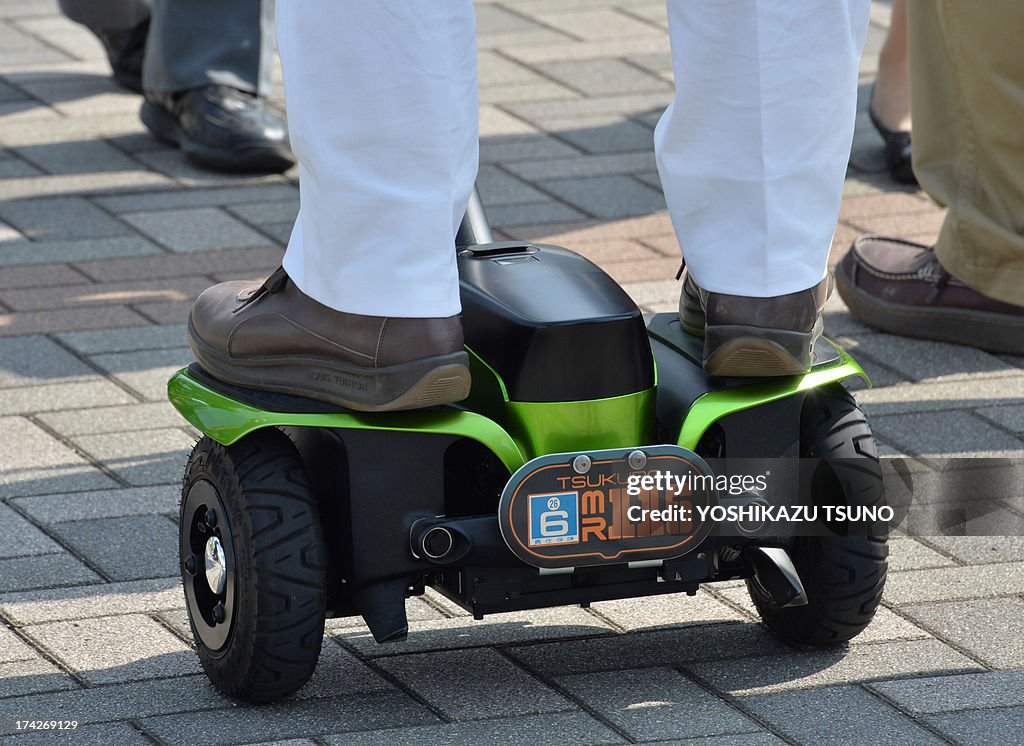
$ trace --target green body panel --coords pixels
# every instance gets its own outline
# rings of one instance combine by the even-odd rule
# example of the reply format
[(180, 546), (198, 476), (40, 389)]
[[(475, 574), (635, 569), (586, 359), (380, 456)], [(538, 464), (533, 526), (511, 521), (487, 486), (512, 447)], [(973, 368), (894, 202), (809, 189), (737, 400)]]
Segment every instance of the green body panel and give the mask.
[(505, 384), (498, 373), (471, 349), (467, 347), (473, 384), (470, 396), (462, 405), (473, 411), (484, 414), (502, 426), (515, 440), (528, 459), (549, 453), (621, 447), (651, 443), (654, 435), (656, 392), (654, 388), (626, 395), (602, 399), (567, 402), (510, 402)]
[(196, 428), (223, 445), (230, 445), (256, 429), (271, 426), (284, 426), (415, 431), (462, 436), (479, 442), (491, 450), (512, 473), (527, 461), (512, 437), (496, 423), (484, 415), (453, 408), (438, 411), (384, 413), (333, 413), (313, 414), (269, 412), (255, 408), (219, 393), (191, 377), (186, 368), (172, 375), (168, 383), (168, 397), (173, 406)]
[(837, 347), (841, 359), (829, 367), (815, 370), (801, 377), (781, 379), (777, 382), (766, 382), (708, 392), (694, 402), (680, 428), (677, 445), (693, 450), (709, 427), (721, 418), (733, 413), (758, 406), (824, 385), (837, 382), (849, 377), (858, 376), (870, 387), (870, 379), (857, 362), (843, 350)]
[(652, 389), (613, 398), (575, 402), (508, 402), (507, 407), (507, 426), (530, 458), (552, 453), (623, 447), (652, 444), (655, 430), (655, 409), (656, 389)]
[[(168, 382), (168, 397), (174, 407), (195, 427), (223, 445), (230, 445), (255, 430), (270, 426), (283, 426), (415, 431), (461, 436), (479, 442), (492, 451), (512, 473), (530, 459), (544, 454), (653, 444), (655, 428), (656, 388), (618, 397), (576, 402), (509, 402), (504, 385), (496, 372), (470, 350), (471, 370), (474, 380), (472, 394), (462, 405), (441, 410), (385, 413), (284, 413), (261, 410), (226, 396), (190, 376), (187, 368), (176, 372)], [(695, 401), (680, 428), (676, 445), (693, 450), (707, 429), (722, 417), (856, 375), (870, 384), (862, 368), (841, 349), (839, 362), (803, 376), (708, 392)]]

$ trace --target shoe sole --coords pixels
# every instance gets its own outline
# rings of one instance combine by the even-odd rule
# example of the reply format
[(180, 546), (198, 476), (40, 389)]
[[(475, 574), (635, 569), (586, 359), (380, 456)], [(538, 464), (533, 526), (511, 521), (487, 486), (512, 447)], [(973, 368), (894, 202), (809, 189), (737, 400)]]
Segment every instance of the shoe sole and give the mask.
[(140, 117), (144, 125), (159, 139), (181, 149), (188, 159), (202, 166), (221, 171), (236, 173), (280, 173), (294, 165), (294, 160), (287, 148), (277, 147), (251, 147), (229, 150), (214, 148), (194, 141), (185, 134), (175, 119), (165, 110), (145, 100), (140, 111)]
[(824, 330), (822, 320), (818, 319), (813, 330), (806, 333), (742, 325), (719, 325), (707, 326), (705, 313), (699, 308), (685, 302), (680, 322), (686, 332), (704, 339), (704, 370), (708, 375), (724, 377), (779, 377), (801, 375), (810, 371), (813, 355), (813, 346)]
[(381, 368), (368, 368), (322, 359), (297, 356), (244, 359), (228, 358), (197, 337), (190, 319), (188, 330), (190, 344), (200, 366), (212, 376), (231, 384), (261, 390), (315, 399), (353, 410), (372, 412), (419, 409), (457, 402), (469, 396), (471, 384), (468, 354), (463, 351)]
[(841, 266), (836, 271), (836, 284), (840, 296), (855, 317), (876, 328), (899, 335), (965, 345), (997, 353), (1024, 355), (1024, 319), (1012, 320), (1001, 314), (965, 309), (919, 306), (910, 307), (881, 300), (854, 286)]

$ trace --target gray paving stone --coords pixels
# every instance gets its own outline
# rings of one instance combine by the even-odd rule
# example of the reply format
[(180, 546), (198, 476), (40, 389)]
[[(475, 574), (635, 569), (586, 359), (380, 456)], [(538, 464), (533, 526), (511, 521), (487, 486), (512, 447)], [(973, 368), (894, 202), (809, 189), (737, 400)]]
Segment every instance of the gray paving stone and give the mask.
[(783, 746), (786, 742), (767, 731), (762, 731), (757, 733), (731, 734), (724, 736), (714, 736), (690, 739), (686, 738), (667, 741), (647, 742), (652, 744), (656, 743), (660, 746)]
[(116, 482), (94, 467), (83, 462), (74, 462), (39, 468), (22, 468), (12, 472), (0, 472), (0, 499), (15, 496), (37, 495), (80, 490), (95, 490), (105, 488), (115, 488), (119, 486)]
[[(1024, 375), (1004, 376), (921, 384), (889, 386), (863, 391), (857, 399), (870, 418), (893, 414), (922, 414), (913, 422), (916, 428), (926, 427), (925, 434), (934, 428), (947, 431), (959, 426), (962, 418), (969, 429), (960, 437), (947, 436), (950, 441), (961, 446), (977, 433), (979, 427), (971, 423), (962, 410), (1018, 403), (1024, 395)], [(989, 433), (991, 429), (987, 424), (980, 430), (984, 434)], [(951, 455), (961, 451), (949, 451)], [(900, 434), (907, 434), (901, 429)]]
[(840, 686), (753, 696), (743, 696), (738, 699), (738, 704), (756, 715), (780, 733), (798, 743), (844, 746), (854, 743), (877, 743), (883, 741), (887, 744), (910, 746), (921, 744), (943, 744), (942, 740), (925, 730), (908, 718), (859, 687), (853, 686)]
[[(154, 402), (142, 404), (135, 403), (129, 405), (108, 407), (98, 406), (88, 409), (82, 409), (38, 415), (38, 420), (63, 435), (68, 436), (149, 430), (176, 427), (184, 424), (184, 420), (168, 402)], [(0, 413), (3, 407), (3, 395), (0, 391)], [(128, 395), (121, 391), (123, 397), (132, 400)]]
[(179, 189), (168, 192), (100, 197), (95, 200), (100, 206), (114, 213), (126, 213), (145, 212), (157, 210), (174, 210), (193, 207), (226, 206), (257, 202), (265, 203), (276, 202), (296, 203), (299, 192), (295, 186), (280, 184), (268, 184), (256, 186), (232, 186), (216, 189)]
[(899, 371), (909, 381), (940, 381), (944, 379), (997, 375), (1014, 372), (1014, 368), (995, 356), (980, 350), (964, 346), (947, 344), (877, 333), (858, 337), (855, 353), (859, 356), (875, 360)]
[(1011, 706), (1024, 706), (1024, 671), (988, 672), (871, 683), (866, 686), (912, 715)]
[(24, 200), (0, 204), (0, 218), (33, 240), (45, 241), (66, 240), (124, 235), (130, 231), (122, 224), (80, 197), (63, 197), (49, 200)]
[(899, 572), (905, 570), (950, 566), (956, 564), (953, 560), (916, 540), (912, 538), (903, 536), (890, 537), (889, 544), (890, 548), (889, 563), (890, 572)]
[(649, 171), (655, 167), (653, 153), (627, 153), (579, 156), (568, 158), (551, 158), (508, 163), (504, 164), (505, 168), (517, 176), (528, 181), (547, 181), (574, 178), (587, 178)]
[(18, 557), (49, 554), (62, 551), (62, 547), (7, 505), (0, 503), (0, 558)]
[(382, 658), (379, 664), (446, 716), (456, 720), (472, 720), (554, 712), (574, 709), (572, 704), (562, 696), (527, 674), (493, 650), (479, 649), (440, 652)]
[(215, 249), (234, 248), (267, 245), (267, 239), (238, 221), (222, 210), (215, 208), (193, 208), (187, 209), (132, 213), (124, 214), (123, 219), (158, 243), (178, 253), (188, 253)]
[(915, 570), (893, 573), (888, 576), (884, 598), (888, 603), (898, 605), (925, 602), (1006, 596), (1024, 593), (1024, 563), (1017, 562), (963, 567), (951, 567)]
[(89, 489), (99, 489), (115, 485), (113, 481), (83, 459), (76, 453), (25, 419), (18, 417), (0, 417), (0, 430), (5, 436), (4, 468), (0, 472), (0, 497), (22, 496)]
[(0, 559), (0, 592), (82, 585), (103, 582), (99, 576), (74, 557), (66, 553)]
[(4, 361), (0, 369), (0, 387), (23, 386), (54, 382), (65, 382), (96, 377), (96, 372), (52, 341), (42, 336), (26, 336), (0, 339), (0, 360)]
[[(47, 661), (37, 657), (32, 659), (5, 663), (0, 663), (0, 700), (5, 708), (8, 702), (5, 698), (18, 697), (29, 694), (75, 688), (77, 685), (72, 678)], [(0, 725), (5, 725), (1, 718)], [(53, 717), (52, 713), (47, 717)]]
[(931, 716), (925, 719), (933, 727), (963, 746), (988, 746), (992, 744), (1009, 743), (1008, 739), (1016, 738), (1024, 728), (1024, 707), (972, 710), (952, 714)]
[(53, 525), (53, 531), (114, 581), (170, 577), (178, 573), (177, 531), (173, 522), (160, 515), (133, 515), (127, 516), (67, 522)]
[(878, 680), (900, 676), (977, 671), (978, 664), (937, 640), (914, 640), (855, 646), (848, 650), (796, 651), (774, 657), (748, 658), (738, 661), (716, 661), (688, 663), (684, 666), (716, 690), (736, 695), (755, 694)]
[[(0, 415), (14, 415), (38, 413), (56, 410), (72, 418), (89, 416), (83, 413), (91, 412), (85, 407), (125, 404), (135, 401), (127, 392), (109, 381), (102, 380), (67, 383), (52, 383), (42, 386), (22, 386), (11, 388), (0, 388)], [(46, 417), (40, 417), (39, 421), (45, 422)], [(78, 407), (77, 411), (62, 412), (64, 410), (74, 410)]]
[(651, 214), (665, 209), (664, 195), (627, 176), (605, 176), (581, 179), (546, 181), (541, 183), (543, 188), (585, 212), (598, 218), (613, 219)]
[(403, 693), (370, 693), (329, 700), (288, 700), (271, 708), (237, 708), (212, 711), (201, 719), (190, 713), (145, 718), (138, 721), (144, 731), (170, 746), (180, 744), (187, 746), (200, 742), (214, 742), (220, 744), (239, 744), (318, 735), (435, 723), (437, 719), (427, 709)]
[(497, 228), (524, 225), (532, 225), (550, 223), (560, 223), (585, 219), (585, 214), (570, 207), (552, 200), (543, 202), (524, 204), (497, 206), (489, 208), (487, 214), (492, 227)]
[[(585, 152), (595, 154), (600, 154), (648, 150), (652, 145), (653, 139), (652, 130), (635, 121), (627, 119), (607, 124), (592, 120), (579, 119), (546, 120), (545, 127), (557, 133), (559, 137), (568, 141)], [(660, 191), (660, 182), (656, 181), (652, 185)]]
[(534, 16), (538, 21), (571, 35), (588, 41), (601, 40), (614, 40), (626, 37), (654, 35), (663, 39), (664, 32), (615, 8), (599, 9), (591, 9), (575, 8), (570, 11), (551, 13), (539, 13)]
[(1011, 406), (988, 407), (977, 410), (976, 413), (987, 419), (1013, 431), (1019, 434), (1024, 434), (1024, 405)]
[[(0, 178), (9, 179), (36, 176), (42, 173), (39, 169), (20, 159), (12, 158), (0, 160)], [(22, 237), (22, 234), (18, 233), (16, 237)], [(9, 229), (12, 233), (14, 229)]]
[(761, 727), (728, 704), (691, 681), (677, 671), (664, 668), (646, 668), (569, 676), (556, 679), (559, 685), (636, 740), (658, 740), (686, 736), (692, 737), (757, 732)]
[[(19, 697), (4, 701), (4, 706), (31, 718), (52, 718), (55, 713), (90, 724), (99, 724), (153, 715), (189, 711), (196, 717), (196, 713), (225, 707), (227, 701), (215, 691), (204, 676), (187, 676), (183, 677), (138, 682), (128, 681), (113, 685)], [(0, 736), (16, 733), (13, 723), (0, 718)]]
[(514, 84), (535, 84), (543, 80), (535, 71), (526, 66), (513, 61), (492, 51), (485, 50), (478, 53), (478, 74), (481, 90), (499, 86)]
[(507, 107), (510, 112), (529, 121), (540, 121), (563, 118), (583, 118), (606, 114), (616, 114), (624, 116), (659, 117), (673, 98), (672, 90), (655, 93), (632, 93), (624, 95), (593, 97), (581, 97), (560, 101), (541, 101), (517, 103)]
[(539, 134), (537, 127), (494, 106), (488, 105), (481, 105), (480, 109), (479, 128), (481, 138), (487, 138), (499, 136), (527, 136)]
[(31, 660), (37, 657), (35, 652), (11, 630), (5, 626), (0, 625), (0, 663), (7, 663), (16, 661)]
[(1024, 598), (1012, 597), (903, 606), (901, 611), (942, 639), (969, 653), (990, 667), (998, 669), (1024, 668)]
[(578, 155), (577, 149), (553, 137), (546, 135), (526, 135), (508, 136), (482, 138), (480, 146), (480, 159), (483, 164), (499, 163), (506, 165), (517, 162), (528, 162), (552, 158), (565, 158)]
[(485, 164), (481, 167), (478, 175), (477, 184), (480, 194), (485, 206), (489, 208), (495, 205), (506, 205), (525, 204), (541, 202), (549, 198), (543, 193), (519, 179), (505, 172), (494, 166)]
[(329, 638), (325, 637), (317, 667), (311, 680), (294, 696), (301, 699), (334, 698), (369, 692), (398, 692), (393, 685), (354, 656)]
[(73, 731), (60, 733), (52, 731), (18, 735), (0, 738), (1, 746), (27, 746), (38, 743), (43, 745), (72, 742), (77, 746), (108, 746), (113, 743), (122, 746), (144, 746), (153, 742), (127, 722), (96, 725), (86, 725), (77, 727)]
[(540, 29), (540, 25), (520, 14), (511, 12), (497, 5), (483, 4), (476, 9), (478, 33), (482, 36), (497, 34), (505, 34), (528, 31), (534, 31)]
[(920, 456), (1024, 458), (1024, 440), (1012, 436), (967, 413), (959, 412), (919, 412), (897, 415), (875, 415), (867, 408), (873, 429), (886, 439), (894, 443), (904, 452)]
[(745, 621), (743, 615), (711, 596), (707, 591), (701, 590), (693, 598), (680, 593), (644, 598), (597, 602), (591, 604), (591, 611), (626, 631), (634, 631), (647, 628), (698, 625), (721, 622)]
[[(930, 544), (966, 564), (985, 564), (1011, 561), (1024, 563), (1024, 535), (986, 536), (932, 536), (927, 539)], [(992, 519), (1001, 523), (987, 526), (983, 529), (977, 522), (972, 521), (969, 530), (973, 531), (976, 524), (979, 530), (1004, 531), (1008, 534), (1014, 534), (1021, 530), (1022, 519), (1006, 510), (991, 514)]]
[(245, 203), (230, 207), (229, 211), (239, 218), (253, 225), (262, 225), (277, 223), (294, 223), (297, 215), (299, 205), (296, 199), (285, 201)]
[(90, 685), (111, 684), (138, 680), (195, 674), (201, 672), (199, 660), (194, 651), (156, 622), (145, 615), (132, 614), (35, 625), (24, 628), (24, 633), (67, 665), (77, 676)]
[(194, 358), (188, 347), (171, 347), (171, 348), (100, 354), (91, 356), (91, 361), (102, 367), (126, 385), (138, 392), (148, 401), (166, 401), (168, 380), (172, 374), (189, 364)]
[[(425, 744), (443, 744), (447, 746), (477, 746), (484, 743), (490, 746), (514, 746), (520, 744), (531, 744), (535, 746), (561, 746), (568, 743), (590, 744), (594, 746), (626, 743), (624, 739), (584, 713), (573, 712), (497, 719), (483, 721), (450, 723), (383, 730), (375, 733), (359, 733), (358, 740), (359, 746), (421, 746)], [(319, 739), (332, 746), (347, 746), (353, 742), (353, 733), (336, 736), (326, 736)]]
[(160, 249), (151, 242), (139, 236), (127, 236), (99, 239), (82, 239), (36, 242), (8, 242), (0, 245), (0, 266), (11, 267), (64, 261), (68, 262), (94, 260), (122, 257), (146, 256), (161, 253)]
[(74, 436), (76, 445), (99, 461), (131, 486), (142, 486), (180, 482), (188, 456), (195, 443), (196, 438), (176, 427), (150, 430)]
[(88, 588), (72, 588), (0, 594), (0, 612), (14, 623), (21, 625), (39, 624), (58, 620), (62, 621), (116, 615), (125, 615), (177, 609), (184, 605), (180, 577), (159, 579), (106, 584)]
[(638, 305), (645, 306), (665, 302), (672, 303), (678, 309), (679, 284), (673, 280), (657, 280), (644, 282), (626, 283), (622, 286), (630, 296)]
[(190, 302), (211, 284), (209, 280), (202, 276), (176, 278), (173, 282), (166, 279), (97, 284), (91, 283), (80, 285), (0, 291), (0, 301), (7, 307), (17, 312), (51, 309), (72, 308), (84, 313), (95, 308), (116, 305), (135, 305), (172, 302)]
[(613, 632), (605, 623), (577, 607), (561, 607), (492, 615), (480, 621), (465, 617), (411, 622), (407, 641), (378, 645), (365, 630), (342, 629), (332, 633), (337, 640), (354, 649), (361, 655), (371, 657), (396, 655), (406, 653), (455, 649), (518, 643), (543, 639), (560, 639), (608, 634)]
[(14, 149), (20, 156), (50, 174), (89, 174), (99, 172), (129, 171), (140, 168), (139, 163), (105, 141), (72, 141), (61, 143), (52, 143), (27, 145)]
[(610, 637), (509, 646), (507, 651), (526, 666), (544, 676), (559, 676), (633, 668), (677, 667), (692, 661), (730, 660), (774, 653), (782, 655), (791, 653), (790, 649), (770, 635), (758, 624), (716, 624), (712, 625), (618, 635)]

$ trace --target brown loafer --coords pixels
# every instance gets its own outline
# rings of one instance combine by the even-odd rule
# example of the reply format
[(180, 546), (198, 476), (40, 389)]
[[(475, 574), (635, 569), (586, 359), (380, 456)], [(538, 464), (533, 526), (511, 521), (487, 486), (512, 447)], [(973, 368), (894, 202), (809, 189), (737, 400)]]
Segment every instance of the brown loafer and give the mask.
[(469, 395), (470, 376), (459, 318), (398, 318), (367, 316), (336, 311), (304, 295), (289, 279), (282, 267), (264, 282), (225, 282), (209, 288), (196, 299), (189, 318), (188, 339), (198, 362), (209, 374), (235, 385), (311, 398), (362, 411), (382, 411), (428, 407), (458, 401)]
[(973, 346), (993, 352), (1024, 354), (1024, 308), (992, 299), (970, 288), (943, 268), (931, 247), (900, 239), (868, 235), (856, 239), (836, 270), (839, 294), (855, 316), (871, 326), (896, 334)]
[(810, 371), (814, 344), (822, 333), (822, 310), (831, 291), (831, 276), (827, 277), (814, 287), (791, 294), (771, 297), (749, 297), (710, 292), (699, 287), (688, 272), (681, 293), (679, 314), (682, 326), (687, 332), (704, 338), (704, 370), (710, 375), (729, 377), (765, 377), (798, 375)]

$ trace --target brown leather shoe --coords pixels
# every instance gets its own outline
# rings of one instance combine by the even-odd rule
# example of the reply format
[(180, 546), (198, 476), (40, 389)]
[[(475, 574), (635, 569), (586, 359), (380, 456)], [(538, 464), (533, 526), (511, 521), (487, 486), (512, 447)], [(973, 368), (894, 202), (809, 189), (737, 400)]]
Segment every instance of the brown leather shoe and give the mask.
[(810, 371), (814, 344), (822, 333), (821, 313), (831, 290), (831, 276), (827, 277), (810, 289), (786, 295), (760, 298), (714, 293), (699, 287), (688, 272), (681, 293), (679, 314), (683, 328), (690, 333), (704, 338), (704, 369), (710, 376), (761, 377), (797, 375)]
[(458, 401), (469, 395), (470, 381), (467, 353), (463, 350), (463, 333), (458, 316), (443, 318), (401, 318), (366, 316), (335, 311), (304, 295), (280, 268), (265, 281), (240, 281), (222, 283), (205, 290), (194, 303), (188, 325), (189, 342), (199, 364), (211, 375), (237, 385), (311, 398), (362, 411), (380, 411), (421, 408)]
[(1024, 307), (1001, 302), (987, 297), (969, 287), (945, 270), (930, 247), (904, 240), (867, 235), (854, 240), (850, 250), (837, 267), (837, 284), (840, 295), (855, 316), (872, 326), (897, 334), (968, 345), (995, 352), (1024, 354)]

